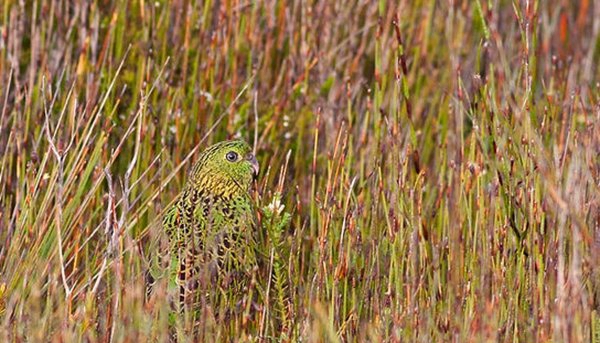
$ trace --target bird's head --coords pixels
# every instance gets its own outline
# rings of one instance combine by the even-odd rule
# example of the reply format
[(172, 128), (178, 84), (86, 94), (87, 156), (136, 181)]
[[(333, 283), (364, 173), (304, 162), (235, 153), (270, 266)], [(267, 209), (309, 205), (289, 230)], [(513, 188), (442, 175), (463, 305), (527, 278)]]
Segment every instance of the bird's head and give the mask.
[(259, 171), (259, 165), (253, 153), (251, 148), (246, 142), (239, 140), (231, 140), (218, 143), (209, 147), (203, 151), (191, 172), (191, 182), (210, 191), (220, 193), (226, 193), (247, 192), (251, 186), (253, 178), (257, 176)]

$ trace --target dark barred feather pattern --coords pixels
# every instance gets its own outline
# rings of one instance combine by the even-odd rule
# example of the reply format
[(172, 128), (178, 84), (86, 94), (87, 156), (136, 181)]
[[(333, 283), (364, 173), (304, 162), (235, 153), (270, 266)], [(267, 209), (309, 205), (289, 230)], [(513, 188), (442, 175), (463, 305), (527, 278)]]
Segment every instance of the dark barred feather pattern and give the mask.
[[(236, 292), (242, 288), (252, 269), (256, 264), (254, 231), (255, 223), (251, 199), (248, 193), (254, 175), (258, 170), (258, 166), (249, 146), (245, 142), (233, 141), (220, 143), (210, 147), (203, 152), (191, 171), (189, 180), (173, 206), (168, 210), (163, 218), (163, 228), (169, 241), (168, 258), (158, 251), (153, 274), (159, 277), (164, 275), (165, 264), (168, 270), (169, 285), (175, 286), (178, 290), (180, 304), (197, 303), (206, 292)], [(225, 157), (233, 151), (240, 159), (233, 162)]]

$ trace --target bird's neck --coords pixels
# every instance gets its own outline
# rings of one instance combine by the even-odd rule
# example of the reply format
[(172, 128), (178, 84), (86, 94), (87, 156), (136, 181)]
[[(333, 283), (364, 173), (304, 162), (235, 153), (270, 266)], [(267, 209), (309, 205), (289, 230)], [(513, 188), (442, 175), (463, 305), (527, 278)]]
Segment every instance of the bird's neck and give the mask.
[(237, 180), (235, 180), (228, 176), (211, 176), (210, 175), (198, 179), (194, 186), (198, 189), (202, 190), (205, 196), (220, 198), (229, 198), (229, 199), (246, 196), (248, 192)]

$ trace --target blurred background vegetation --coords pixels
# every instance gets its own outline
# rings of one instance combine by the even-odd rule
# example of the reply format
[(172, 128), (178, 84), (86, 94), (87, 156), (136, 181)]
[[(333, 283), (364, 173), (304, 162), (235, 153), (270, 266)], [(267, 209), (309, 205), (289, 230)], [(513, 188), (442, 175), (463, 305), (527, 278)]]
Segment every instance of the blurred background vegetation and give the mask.
[(201, 323), (203, 340), (234, 338), (244, 341), (582, 342), (597, 334), (590, 326), (600, 275), (594, 267), (600, 264), (600, 105), (599, 101), (600, 3), (589, 1), (301, 1), (220, 1), (2, 0), (0, 10), (0, 341), (164, 341), (168, 335), (168, 302), (163, 296), (144, 303), (144, 269), (151, 237), (161, 212), (177, 194), (197, 153), (212, 142), (241, 137), (255, 146), (262, 169), (254, 196), (259, 207), (274, 209), (279, 195), (291, 222), (284, 227), (260, 226), (270, 238), (264, 247), (266, 277), (254, 281), (267, 292), (253, 315), (231, 325), (208, 320)]

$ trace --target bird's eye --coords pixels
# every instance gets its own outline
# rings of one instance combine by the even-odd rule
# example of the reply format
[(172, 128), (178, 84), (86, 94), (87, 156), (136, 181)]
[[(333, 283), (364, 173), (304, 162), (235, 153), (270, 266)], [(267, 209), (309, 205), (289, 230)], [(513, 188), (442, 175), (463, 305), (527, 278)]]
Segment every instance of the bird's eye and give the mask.
[(226, 154), (226, 159), (231, 162), (235, 162), (238, 158), (238, 154), (236, 153), (237, 152), (231, 151)]

